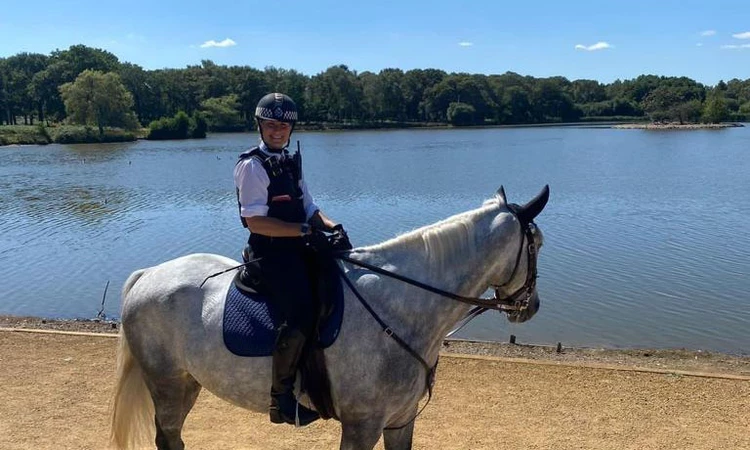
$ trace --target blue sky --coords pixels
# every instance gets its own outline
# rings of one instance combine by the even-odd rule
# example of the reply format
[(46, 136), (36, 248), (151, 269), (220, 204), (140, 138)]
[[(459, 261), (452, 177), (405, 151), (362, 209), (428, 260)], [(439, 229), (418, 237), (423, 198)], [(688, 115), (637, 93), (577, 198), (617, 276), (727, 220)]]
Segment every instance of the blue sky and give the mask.
[(46, 53), (78, 43), (110, 50), (123, 61), (135, 63), (147, 69), (185, 67), (209, 58), (218, 64), (281, 67), (313, 75), (334, 64), (346, 64), (351, 70), (376, 72), (384, 68), (437, 68), (452, 72), (497, 74), (509, 71), (540, 77), (559, 75), (572, 79), (586, 78), (607, 82), (647, 74), (687, 76), (709, 85), (730, 78), (750, 79), (750, 0), (700, 1), (687, 0), (577, 1), (416, 1), (338, 2), (322, 0), (311, 2), (285, 1), (177, 1), (36, 0), (32, 3), (13, 2), (0, 13), (0, 58), (24, 51)]

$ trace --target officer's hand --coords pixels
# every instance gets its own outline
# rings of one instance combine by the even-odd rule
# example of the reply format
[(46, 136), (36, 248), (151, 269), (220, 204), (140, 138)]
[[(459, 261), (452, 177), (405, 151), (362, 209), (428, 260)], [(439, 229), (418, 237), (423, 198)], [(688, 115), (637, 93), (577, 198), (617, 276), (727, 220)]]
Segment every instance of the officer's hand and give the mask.
[(304, 239), (307, 245), (313, 250), (319, 253), (329, 253), (333, 250), (332, 245), (328, 237), (322, 232), (317, 230), (313, 230), (310, 234), (305, 236)]
[(351, 250), (353, 247), (349, 240), (347, 232), (344, 230), (343, 225), (339, 224), (333, 227), (333, 232), (331, 238), (331, 244), (332, 250), (337, 251), (344, 251)]

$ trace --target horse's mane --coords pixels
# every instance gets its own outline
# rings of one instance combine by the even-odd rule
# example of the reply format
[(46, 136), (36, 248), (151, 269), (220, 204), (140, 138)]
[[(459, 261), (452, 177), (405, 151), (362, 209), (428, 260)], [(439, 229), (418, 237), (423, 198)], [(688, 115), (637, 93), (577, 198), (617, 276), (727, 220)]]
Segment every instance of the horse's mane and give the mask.
[(482, 217), (489, 211), (498, 207), (497, 197), (485, 201), (482, 207), (455, 215), (435, 223), (410, 231), (378, 244), (361, 248), (361, 250), (377, 253), (394, 250), (411, 251), (422, 251), (427, 255), (433, 269), (442, 271), (445, 265), (451, 263), (451, 259), (455, 258), (459, 249), (463, 249), (463, 257), (468, 257), (474, 254), (479, 244), (475, 238), (474, 227), (480, 217)]

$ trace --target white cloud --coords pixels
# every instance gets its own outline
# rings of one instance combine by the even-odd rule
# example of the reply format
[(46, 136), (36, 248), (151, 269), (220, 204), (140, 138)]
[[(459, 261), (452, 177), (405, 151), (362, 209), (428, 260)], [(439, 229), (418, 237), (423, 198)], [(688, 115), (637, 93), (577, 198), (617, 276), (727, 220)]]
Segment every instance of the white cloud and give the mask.
[(721, 48), (724, 49), (750, 49), (750, 44), (743, 44), (739, 45), (732, 44), (728, 45), (722, 45)]
[(231, 39), (227, 38), (220, 42), (216, 42), (215, 40), (211, 40), (207, 41), (200, 45), (201, 48), (219, 47), (221, 48), (225, 47), (229, 47), (237, 45), (237, 43)]
[(735, 38), (740, 39), (750, 39), (750, 31), (741, 33), (739, 33), (731, 35)]
[(469, 47), (475, 45), (471, 42), (470, 42), (462, 41), (464, 42), (459, 42), (458, 45), (464, 47)]
[(579, 44), (575, 46), (575, 49), (578, 50), (593, 51), (611, 48), (613, 47), (608, 43), (606, 42), (596, 42), (598, 43), (588, 46), (586, 46)]
[(714, 36), (716, 33), (716, 31), (714, 30), (705, 30), (700, 33), (701, 36)]

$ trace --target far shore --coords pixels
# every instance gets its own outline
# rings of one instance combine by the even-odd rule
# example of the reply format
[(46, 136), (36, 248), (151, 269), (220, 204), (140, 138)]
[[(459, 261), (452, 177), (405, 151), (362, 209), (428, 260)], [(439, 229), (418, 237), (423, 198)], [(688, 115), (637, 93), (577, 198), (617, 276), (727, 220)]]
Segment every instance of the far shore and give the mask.
[[(490, 341), (477, 341), (461, 339), (446, 339), (443, 345), (443, 353), (495, 358), (507, 358), (538, 361), (548, 361), (555, 364), (566, 364), (596, 366), (641, 368), (647, 370), (670, 370), (715, 373), (744, 376), (750, 376), (750, 354), (738, 355), (694, 349), (660, 349), (567, 347), (563, 342), (559, 345), (544, 345)], [(0, 330), (41, 330), (46, 332), (116, 334), (120, 331), (120, 322), (112, 320), (84, 319), (49, 319), (38, 317), (0, 315)]]
[[(609, 128), (631, 130), (694, 130), (717, 129), (744, 127), (743, 123), (690, 123), (684, 124), (643, 122), (634, 117), (634, 121), (595, 121), (510, 124), (505, 125), (493, 124), (462, 126), (456, 126), (444, 123), (426, 122), (392, 122), (357, 124), (335, 123), (300, 123), (297, 127), (297, 131), (322, 132), (393, 130), (463, 130), (497, 128), (540, 128), (563, 127), (586, 128)], [(94, 139), (90, 136), (77, 137), (73, 135), (66, 136), (66, 142), (59, 142), (44, 134), (34, 125), (15, 126), (16, 130), (8, 131), (9, 127), (0, 126), (0, 147), (16, 147), (28, 145), (45, 145), (54, 143), (75, 144), (96, 144), (112, 142), (125, 142), (145, 139), (146, 130), (142, 129), (128, 137), (119, 135), (121, 131), (115, 130), (112, 136), (105, 136)], [(225, 133), (256, 133), (252, 130), (244, 130)], [(222, 133), (226, 132), (210, 132), (208, 135)], [(17, 133), (18, 129), (26, 130), (22, 133)]]
[(622, 129), (635, 129), (658, 130), (688, 130), (711, 129), (720, 129), (740, 127), (744, 127), (744, 125), (740, 123), (712, 123), (708, 124), (704, 123), (691, 123), (687, 124), (671, 123), (630, 123), (626, 124), (619, 124), (613, 125), (609, 128)]
[[(455, 126), (443, 123), (397, 123), (363, 124), (357, 125), (338, 123), (302, 123), (297, 127), (297, 131), (318, 132), (373, 131), (382, 130), (453, 130), (525, 128), (541, 128), (562, 127), (608, 129), (668, 130), (689, 130), (724, 129), (746, 126), (741, 123), (723, 123), (715, 124), (693, 123), (686, 124), (672, 123), (658, 123), (635, 121), (583, 121), (577, 122), (523, 124), (493, 124), (466, 126)], [(141, 130), (130, 138), (117, 135), (111, 137), (105, 136), (99, 141), (70, 139), (65, 142), (55, 142), (50, 138), (41, 134), (35, 126), (20, 126), (24, 128), (28, 127), (28, 133), (13, 136), (9, 135), (4, 138), (1, 125), (0, 128), (0, 147), (14, 147), (38, 145), (46, 145), (54, 143), (73, 144), (124, 142), (141, 140), (145, 139), (145, 130)], [(242, 131), (210, 132), (209, 136), (213, 134), (234, 133), (257, 133), (251, 129)]]

